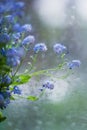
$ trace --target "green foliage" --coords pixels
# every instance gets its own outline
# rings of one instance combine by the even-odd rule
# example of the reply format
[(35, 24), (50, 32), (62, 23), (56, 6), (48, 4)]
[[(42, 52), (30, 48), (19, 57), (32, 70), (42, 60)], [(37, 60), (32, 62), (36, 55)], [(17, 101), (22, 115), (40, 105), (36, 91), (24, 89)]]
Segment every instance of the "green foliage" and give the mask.
[(1, 55), (0, 53), (0, 74), (5, 74), (11, 71), (11, 70), (10, 66), (6, 65), (6, 57)]
[(0, 114), (0, 122), (4, 122), (2, 121), (6, 120), (6, 119), (5, 115), (4, 117), (1, 111)]
[(10, 96), (10, 100), (14, 100), (16, 99), (12, 96)]
[(35, 101), (39, 99), (38, 97), (34, 96), (28, 96), (27, 99), (33, 101)]
[(11, 85), (13, 86), (18, 85), (24, 84), (28, 82), (31, 78), (31, 76), (30, 75), (20, 74), (22, 75), (17, 75), (14, 77)]

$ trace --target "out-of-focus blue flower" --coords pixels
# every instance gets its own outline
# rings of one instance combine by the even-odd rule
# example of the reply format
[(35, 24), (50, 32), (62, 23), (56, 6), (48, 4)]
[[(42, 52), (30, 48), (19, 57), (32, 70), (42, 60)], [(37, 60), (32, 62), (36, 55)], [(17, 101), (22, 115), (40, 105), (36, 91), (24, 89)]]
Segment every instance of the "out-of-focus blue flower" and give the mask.
[(7, 50), (6, 52), (6, 56), (9, 57), (13, 57), (17, 56), (21, 58), (22, 57), (25, 55), (25, 52), (23, 47), (12, 47), (12, 48)]
[(3, 95), (4, 99), (9, 98), (10, 98), (11, 94), (12, 93), (8, 90), (5, 91), (0, 93)]
[(32, 31), (32, 27), (31, 24), (26, 24), (21, 26), (19, 23), (17, 23), (13, 25), (13, 31), (18, 32), (24, 33), (27, 32), (31, 32)]
[(24, 39), (22, 42), (22, 45), (29, 45), (30, 43), (34, 43), (35, 41), (35, 37), (32, 35), (30, 35), (25, 38)]
[(12, 15), (9, 15), (5, 16), (5, 22), (7, 22), (7, 24), (13, 24), (15, 20), (14, 21), (14, 16)]
[(66, 46), (63, 45), (59, 43), (56, 43), (53, 47), (54, 52), (58, 54), (61, 54), (67, 50)]
[(23, 58), (25, 55), (25, 51), (23, 47), (17, 47), (16, 50), (16, 56), (21, 57), (19, 58)]
[(13, 14), (14, 13), (19, 11), (20, 12), (24, 7), (24, 2), (19, 1), (17, 2), (14, 0), (7, 0), (5, 3), (5, 12), (8, 12)]
[(12, 0), (8, 0), (5, 2), (5, 6), (3, 2), (3, 4), (5, 7), (5, 12), (9, 12), (11, 14), (14, 10), (14, 1), (13, 0), (11, 1)]
[(3, 77), (2, 82), (2, 83), (6, 84), (6, 85), (11, 83), (11, 78), (7, 75)]
[(22, 32), (31, 32), (32, 31), (32, 27), (31, 24), (26, 24), (22, 26), (21, 29)]
[(18, 23), (17, 23), (13, 25), (13, 31), (17, 32), (21, 32), (21, 25)]
[(15, 7), (16, 9), (20, 9), (24, 8), (25, 3), (20, 1), (19, 2), (15, 2)]
[(3, 6), (0, 2), (0, 14), (4, 13), (5, 9), (4, 4)]
[(35, 45), (34, 48), (34, 52), (37, 53), (40, 51), (43, 52), (47, 51), (47, 45), (46, 47), (45, 43), (39, 43)]
[(50, 81), (46, 82), (47, 83), (43, 84), (43, 88), (47, 88), (51, 90), (54, 89), (54, 84), (49, 82)]
[(21, 90), (17, 87), (19, 86), (14, 86), (13, 91), (14, 94), (19, 94), (20, 95), (21, 94)]
[(20, 63), (21, 58), (25, 56), (25, 51), (23, 47), (16, 47), (18, 48), (13, 47), (13, 48), (7, 50), (6, 54), (7, 58), (7, 64), (14, 67), (15, 66), (19, 65)]
[(81, 63), (81, 61), (80, 60), (73, 60), (67, 64), (69, 68), (70, 69), (74, 69), (72, 68), (79, 67)]
[(6, 45), (9, 40), (10, 40), (10, 36), (6, 33), (2, 34), (0, 36), (0, 43), (6, 43)]
[(1, 107), (1, 109), (2, 109), (6, 108), (9, 103), (10, 103), (10, 99), (11, 93), (10, 91), (3, 91), (5, 92), (0, 92), (0, 96), (2, 100), (2, 104), (3, 103)]
[(7, 65), (11, 66), (12, 67), (18, 66), (20, 63), (20, 58), (16, 56), (12, 57), (7, 57)]
[(22, 16), (23, 14), (24, 4), (25, 6), (24, 2), (20, 1), (16, 2), (15, 0), (5, 0), (7, 1), (2, 1), (0, 4), (0, 14), (6, 13), (4, 14), (8, 13), (6, 14), (11, 14), (15, 16)]
[(6, 52), (6, 56), (9, 57), (14, 57), (16, 54), (16, 49), (14, 48), (10, 48), (12, 49), (8, 49)]

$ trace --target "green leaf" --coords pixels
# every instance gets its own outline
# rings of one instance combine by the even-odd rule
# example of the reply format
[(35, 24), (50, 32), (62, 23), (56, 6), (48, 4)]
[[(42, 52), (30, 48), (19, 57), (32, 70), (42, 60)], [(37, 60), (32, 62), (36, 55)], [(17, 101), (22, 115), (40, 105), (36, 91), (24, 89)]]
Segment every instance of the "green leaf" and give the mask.
[(2, 112), (0, 110), (0, 117), (2, 117)]
[(0, 122), (4, 121), (5, 119), (6, 121), (6, 117), (0, 117)]
[(4, 121), (6, 118), (7, 117), (3, 116), (2, 112), (0, 110), (0, 122)]
[(2, 43), (0, 43), (0, 49), (6, 46), (6, 44)]
[(31, 76), (29, 75), (24, 75), (26, 74), (22, 75), (24, 74), (15, 76), (11, 85), (19, 85), (27, 83), (31, 78)]
[(28, 96), (27, 99), (33, 101), (35, 101), (39, 99), (38, 97), (34, 96)]
[(10, 96), (10, 100), (14, 100), (16, 99), (12, 96)]
[(0, 65), (0, 70), (5, 70), (3, 71), (9, 72), (11, 69), (9, 66), (5, 65), (0, 64), (2, 65)]

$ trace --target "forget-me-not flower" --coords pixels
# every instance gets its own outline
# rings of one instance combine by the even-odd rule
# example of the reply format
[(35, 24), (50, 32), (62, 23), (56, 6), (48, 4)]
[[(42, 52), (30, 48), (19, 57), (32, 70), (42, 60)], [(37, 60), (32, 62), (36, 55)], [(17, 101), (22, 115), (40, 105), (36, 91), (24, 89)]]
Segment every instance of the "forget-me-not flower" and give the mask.
[(63, 45), (59, 43), (56, 43), (53, 47), (54, 52), (58, 54), (61, 54), (67, 50), (66, 46)]
[(25, 37), (22, 42), (22, 45), (29, 45), (30, 43), (34, 43), (35, 41), (35, 37), (32, 35), (28, 35), (30, 36)]
[(54, 89), (54, 84), (48, 81), (48, 83), (47, 81), (44, 85), (43, 83), (43, 88), (47, 88), (51, 90)]
[(69, 68), (70, 69), (74, 69), (72, 68), (79, 67), (81, 63), (81, 61), (80, 60), (73, 60), (67, 64)]
[(35, 45), (34, 48), (34, 52), (37, 53), (40, 51), (43, 52), (47, 51), (47, 45), (46, 47), (45, 43), (39, 43)]

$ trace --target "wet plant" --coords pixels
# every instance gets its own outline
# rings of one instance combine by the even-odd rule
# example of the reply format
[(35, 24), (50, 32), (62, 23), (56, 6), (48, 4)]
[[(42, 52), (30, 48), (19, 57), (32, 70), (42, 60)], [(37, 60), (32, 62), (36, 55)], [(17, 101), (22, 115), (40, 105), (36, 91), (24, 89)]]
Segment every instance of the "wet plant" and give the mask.
[[(54, 84), (49, 81), (48, 81), (45, 83), (43, 83), (41, 88), (40, 89), (40, 95), (36, 96), (27, 96), (23, 97), (22, 94), (22, 90), (20, 90), (20, 85), (24, 84), (30, 81), (31, 78), (35, 76), (45, 75), (46, 76), (52, 76), (51, 72), (54, 71), (62, 70), (66, 65), (70, 70), (76, 67), (79, 67), (81, 63), (79, 60), (74, 60), (67, 62), (69, 61), (64, 60), (65, 55), (67, 55), (67, 47), (63, 44), (59, 43), (55, 43), (52, 50), (53, 50), (53, 54), (54, 53), (60, 57), (61, 57), (62, 61), (62, 63), (58, 64), (56, 67), (47, 69), (39, 70), (35, 70), (35, 64), (37, 61), (38, 55), (40, 55), (42, 53), (46, 53), (48, 50), (48, 48), (46, 44), (41, 42), (42, 43), (36, 43), (35, 40), (35, 36), (31, 34), (33, 28), (31, 24), (21, 24), (20, 19), (22, 17), (24, 17), (24, 6), (25, 6), (24, 2), (12, 0), (5, 0), (4, 2), (0, 2), (0, 107), (1, 111), (5, 109), (9, 104), (12, 101), (10, 100), (15, 100), (15, 96), (13, 95), (20, 95), (20, 97), (24, 98), (27, 100), (35, 101), (40, 99), (46, 89), (52, 90), (55, 87)], [(33, 59), (30, 61), (29, 67), (26, 71), (26, 68), (23, 73), (19, 73), (19, 70), (23, 64), (29, 51), (33, 52), (32, 53), (32, 57), (29, 58)], [(2, 112), (0, 112), (0, 122), (4, 121), (6, 118), (7, 117), (3, 116)]]

